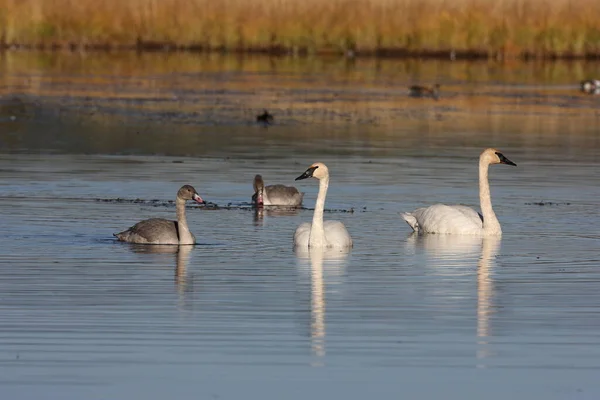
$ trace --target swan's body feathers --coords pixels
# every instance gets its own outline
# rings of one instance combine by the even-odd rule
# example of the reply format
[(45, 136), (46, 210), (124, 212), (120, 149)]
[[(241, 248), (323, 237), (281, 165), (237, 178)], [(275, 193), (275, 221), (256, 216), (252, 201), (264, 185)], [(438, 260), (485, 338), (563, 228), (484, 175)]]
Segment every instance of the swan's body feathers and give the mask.
[(338, 221), (323, 221), (323, 214), (326, 195), (329, 184), (329, 171), (326, 165), (322, 163), (314, 163), (301, 175), (295, 179), (300, 180), (311, 178), (315, 178), (319, 180), (319, 190), (313, 215), (313, 219), (312, 223), (302, 223), (296, 230), (294, 236), (294, 246), (306, 248), (351, 248), (353, 245), (352, 240), (344, 224)]
[[(159, 218), (153, 218), (139, 222), (125, 231), (113, 235), (122, 241), (141, 244), (165, 244), (176, 245), (180, 243), (178, 222)], [(192, 235), (195, 243), (195, 238), (193, 234)]]
[(263, 204), (267, 206), (271, 205), (276, 206), (299, 206), (302, 204), (304, 193), (299, 192), (297, 188), (279, 184), (271, 185), (265, 187), (263, 198)]
[[(345, 226), (342, 222), (334, 220), (328, 220), (323, 222), (326, 243), (325, 247), (329, 248), (336, 247), (342, 248), (343, 247), (353, 247), (353, 242)], [(305, 222), (298, 226), (294, 235), (294, 246), (299, 247), (304, 247), (308, 248), (310, 243), (310, 236), (312, 224), (307, 222)]]
[(152, 218), (141, 221), (124, 231), (113, 234), (118, 240), (131, 243), (143, 244), (162, 245), (195, 244), (195, 237), (189, 230), (185, 214), (185, 202), (192, 199), (201, 205), (205, 201), (200, 197), (195, 189), (190, 185), (183, 185), (177, 193), (176, 202), (177, 221), (169, 220), (161, 218)]
[(429, 207), (417, 209), (409, 213), (402, 213), (401, 216), (414, 231), (422, 233), (457, 234), (481, 234), (483, 231), (483, 217), (477, 212), (469, 207), (461, 205), (451, 205), (437, 204)]
[(294, 234), (294, 246), (298, 247), (299, 246), (308, 248), (309, 244), (310, 236), (310, 232), (312, 224), (307, 222), (304, 222), (298, 226)]
[(256, 175), (253, 183), (254, 193), (252, 197), (252, 202), (257, 206), (299, 206), (302, 204), (304, 193), (300, 193), (297, 188), (291, 186), (287, 186), (279, 184), (265, 186), (264, 181), (261, 175)]
[(480, 213), (469, 207), (461, 205), (451, 205), (437, 204), (429, 207), (417, 209), (409, 213), (401, 213), (402, 217), (414, 231), (422, 233), (456, 234), (469, 235), (502, 235), (502, 229), (492, 207), (488, 175), (489, 166), (495, 164), (502, 164), (516, 166), (516, 164), (507, 158), (500, 152), (493, 148), (488, 148), (481, 153), (479, 159), (479, 193), (480, 205), (482, 212)]

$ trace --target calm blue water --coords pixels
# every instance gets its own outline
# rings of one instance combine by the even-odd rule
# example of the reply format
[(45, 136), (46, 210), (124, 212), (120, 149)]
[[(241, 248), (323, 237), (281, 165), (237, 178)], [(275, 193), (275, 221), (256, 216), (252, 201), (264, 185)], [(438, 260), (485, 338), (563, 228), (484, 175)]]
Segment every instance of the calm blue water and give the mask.
[[(159, 115), (163, 105), (129, 104), (122, 115), (111, 109), (88, 115), (84, 111), (110, 102), (103, 95), (89, 99), (53, 87), (62, 75), (41, 75), (37, 88), (16, 89), (10, 82), (23, 74), (10, 70), (5, 81), (5, 105), (0, 162), (0, 394), (7, 399), (74, 399), (167, 398), (234, 399), (378, 398), (600, 399), (600, 264), (598, 127), (593, 114), (594, 98), (577, 98), (579, 112), (547, 102), (542, 107), (553, 115), (551, 122), (526, 111), (509, 116), (500, 113), (502, 97), (489, 108), (461, 103), (461, 91), (454, 91), (458, 103), (388, 99), (378, 107), (376, 98), (367, 96), (361, 113), (393, 116), (391, 124), (352, 124), (341, 117), (304, 119), (301, 109), (324, 92), (322, 86), (279, 99), (281, 108), (290, 107), (290, 121), (280, 115), (268, 130), (253, 124), (251, 111), (237, 113), (228, 108), (204, 109), (196, 115), (197, 123), (163, 115), (154, 122), (141, 116)], [(440, 202), (477, 206), (477, 156), (487, 146), (499, 147), (519, 167), (493, 166), (490, 175), (494, 207), (505, 231), (502, 239), (413, 235), (397, 213)], [(318, 184), (314, 181), (292, 181), (314, 161), (325, 161), (332, 174), (325, 218), (343, 220), (356, 243), (348, 254), (328, 253), (295, 254), (291, 238), (297, 225), (311, 219)], [(112, 234), (148, 217), (174, 218), (175, 208), (167, 204), (182, 184), (191, 183), (204, 199), (223, 208), (188, 207), (188, 221), (200, 244), (194, 247), (134, 246), (113, 241)], [(284, 213), (268, 210), (258, 213), (248, 207), (254, 174), (261, 173), (267, 183), (295, 184), (305, 193), (305, 209)], [(177, 100), (183, 109), (218, 83), (206, 77)], [(144, 85), (155, 81), (168, 92), (169, 83), (183, 76), (176, 71), (168, 75), (136, 76)], [(276, 81), (288, 82), (281, 91), (305, 79), (305, 73), (275, 73)], [(355, 114), (341, 101), (318, 106), (323, 113)], [(362, 82), (350, 80), (337, 89), (353, 95), (360, 92)], [(93, 79), (94, 73), (69, 73), (63, 79)], [(122, 96), (134, 90), (155, 95), (126, 81)], [(242, 97), (228, 92), (222, 96), (232, 105)], [(278, 92), (271, 86), (256, 86), (255, 92)], [(15, 111), (14, 96), (28, 103)], [(405, 105), (424, 114), (403, 114)], [(559, 97), (578, 96), (566, 90)]]

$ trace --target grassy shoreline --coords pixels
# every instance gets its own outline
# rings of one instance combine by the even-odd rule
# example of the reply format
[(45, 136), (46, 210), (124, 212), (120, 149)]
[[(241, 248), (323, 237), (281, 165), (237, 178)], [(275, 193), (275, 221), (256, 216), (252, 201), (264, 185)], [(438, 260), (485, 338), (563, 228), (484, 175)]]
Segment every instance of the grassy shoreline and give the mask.
[(121, 51), (174, 53), (179, 52), (202, 53), (245, 54), (251, 55), (292, 56), (304, 57), (317, 55), (330, 56), (366, 57), (406, 59), (416, 58), (420, 59), (455, 60), (477, 60), (494, 59), (500, 61), (507, 59), (532, 60), (600, 60), (600, 52), (580, 53), (539, 53), (525, 52), (514, 55), (508, 55), (490, 54), (484, 51), (470, 50), (461, 51), (447, 50), (411, 50), (404, 48), (386, 48), (351, 50), (312, 49), (302, 48), (287, 48), (282, 46), (266, 47), (235, 47), (229, 48), (224, 46), (214, 47), (199, 45), (181, 45), (171, 42), (142, 42), (132, 45), (106, 44), (81, 44), (73, 42), (66, 43), (30, 44), (0, 43), (0, 52), (7, 51), (35, 51), (108, 52)]
[(309, 55), (324, 54), (389, 57), (527, 59), (600, 59), (600, 2), (593, 0), (453, 0), (302, 0), (101, 0), (0, 0), (0, 49), (86, 50), (91, 51), (113, 50), (223, 52)]

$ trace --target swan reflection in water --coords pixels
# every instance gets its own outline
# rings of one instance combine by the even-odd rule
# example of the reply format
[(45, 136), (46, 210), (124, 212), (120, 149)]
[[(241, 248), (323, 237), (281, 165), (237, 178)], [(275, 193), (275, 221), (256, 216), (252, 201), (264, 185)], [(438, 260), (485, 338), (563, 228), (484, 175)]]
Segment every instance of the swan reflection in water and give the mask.
[[(326, 288), (324, 276), (330, 276), (331, 271), (335, 277), (341, 275), (346, 266), (350, 248), (296, 248), (295, 251), (300, 268), (306, 266), (310, 268), (311, 297), (310, 308), (311, 319), (310, 328), (311, 349), (312, 355), (318, 358), (310, 365), (315, 366), (325, 366), (321, 359), (325, 356), (326, 332), (325, 309), (326, 302), (325, 295)], [(328, 272), (324, 274), (324, 265)]]
[(276, 206), (265, 206), (261, 207), (256, 207), (254, 210), (254, 225), (259, 226), (263, 226), (265, 222), (269, 217), (292, 216), (298, 215), (298, 214), (301, 209), (300, 207)]
[[(175, 286), (179, 297), (179, 305), (183, 307), (185, 302), (185, 298), (184, 295), (188, 286), (187, 271), (187, 266), (189, 262), (191, 250), (195, 247), (192, 245), (146, 245), (130, 244), (132, 251), (136, 253), (155, 254), (176, 255), (175, 260), (176, 261), (174, 275)], [(172, 259), (173, 258), (169, 257), (169, 264), (171, 265)]]
[(495, 259), (501, 245), (501, 238), (497, 236), (459, 235), (439, 234), (422, 234), (412, 233), (407, 240), (408, 245), (414, 249), (422, 249), (435, 260), (435, 264), (448, 268), (465, 267), (465, 262), (475, 255), (478, 259), (477, 264), (477, 343), (478, 347), (476, 356), (479, 361), (477, 367), (486, 368), (482, 360), (491, 356), (488, 339), (492, 334), (490, 317), (494, 312), (494, 304), (493, 300), (494, 292), (493, 272), (495, 265)]
[[(492, 299), (494, 289), (492, 276), (495, 265), (495, 259), (500, 247), (500, 237), (483, 237), (481, 256), (478, 264), (477, 287), (478, 300), (477, 307), (477, 332), (478, 342), (477, 359), (485, 359), (492, 355), (488, 345), (487, 337), (492, 335), (490, 323), (490, 317), (494, 311), (494, 305)], [(484, 368), (485, 364), (481, 363), (477, 367)]]

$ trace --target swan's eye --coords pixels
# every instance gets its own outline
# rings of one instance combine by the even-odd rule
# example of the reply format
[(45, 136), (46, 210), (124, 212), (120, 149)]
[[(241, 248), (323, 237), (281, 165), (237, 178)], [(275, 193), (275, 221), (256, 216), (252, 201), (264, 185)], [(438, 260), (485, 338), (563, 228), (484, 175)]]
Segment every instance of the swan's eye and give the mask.
[(311, 167), (307, 169), (304, 173), (295, 179), (295, 180), (299, 180), (306, 179), (312, 177), (314, 172), (318, 167), (319, 166), (311, 166)]
[(312, 166), (306, 171), (309, 176), (311, 176), (315, 173), (313, 172), (319, 167), (317, 166)]

